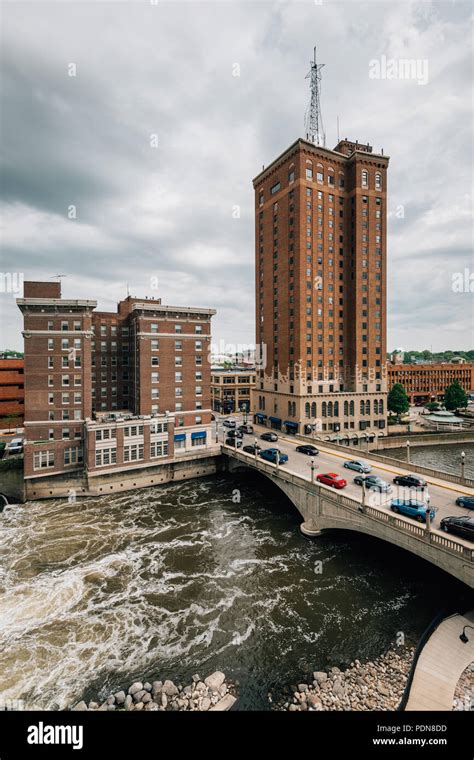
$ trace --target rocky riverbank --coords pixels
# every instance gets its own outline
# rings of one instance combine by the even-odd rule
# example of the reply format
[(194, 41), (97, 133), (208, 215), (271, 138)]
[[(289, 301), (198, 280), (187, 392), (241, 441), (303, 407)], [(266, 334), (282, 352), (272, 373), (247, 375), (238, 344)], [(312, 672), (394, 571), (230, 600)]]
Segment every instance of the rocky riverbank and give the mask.
[(400, 702), (407, 680), (414, 653), (414, 648), (407, 648), (399, 652), (391, 650), (373, 661), (362, 663), (356, 659), (344, 672), (335, 666), (326, 671), (313, 672), (313, 681), (285, 688), (284, 695), (273, 702), (273, 695), (268, 696), (276, 710), (300, 711), (336, 711), (395, 710)]
[(466, 669), (459, 680), (456, 688), (453, 703), (453, 709), (457, 711), (461, 711), (465, 710), (469, 711), (474, 708), (474, 662)]
[(217, 671), (202, 680), (198, 674), (194, 675), (191, 684), (186, 686), (176, 685), (171, 680), (147, 682), (135, 682), (126, 690), (121, 690), (101, 700), (85, 702), (81, 701), (70, 709), (78, 711), (88, 710), (97, 711), (131, 710), (162, 711), (225, 711), (230, 709), (237, 701), (235, 684), (227, 681), (224, 673)]

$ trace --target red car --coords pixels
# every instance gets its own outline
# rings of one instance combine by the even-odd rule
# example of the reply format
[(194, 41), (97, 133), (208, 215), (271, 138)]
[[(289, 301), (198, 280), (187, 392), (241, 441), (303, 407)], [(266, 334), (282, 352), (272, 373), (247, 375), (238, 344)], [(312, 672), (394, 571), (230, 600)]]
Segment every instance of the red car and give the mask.
[(347, 481), (343, 478), (335, 473), (326, 473), (322, 474), (317, 474), (316, 480), (326, 485), (339, 489), (343, 489), (347, 485)]

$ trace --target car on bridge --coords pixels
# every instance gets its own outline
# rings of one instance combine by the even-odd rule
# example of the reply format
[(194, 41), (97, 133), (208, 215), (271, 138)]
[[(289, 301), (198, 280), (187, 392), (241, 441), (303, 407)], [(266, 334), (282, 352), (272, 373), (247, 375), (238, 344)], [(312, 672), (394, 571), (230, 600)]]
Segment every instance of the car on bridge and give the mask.
[(232, 438), (237, 438), (241, 439), (243, 438), (243, 434), (240, 430), (230, 429), (227, 433), (227, 437)]
[(230, 417), (223, 420), (223, 426), (231, 428), (235, 428), (236, 426), (236, 421), (234, 418)]
[(260, 435), (260, 439), (271, 442), (275, 442), (279, 439), (278, 438), (277, 434), (272, 432), (265, 432)]
[(336, 473), (321, 473), (316, 476), (316, 480), (324, 484), (337, 489), (342, 489), (346, 487), (347, 481)]
[(255, 455), (255, 453), (258, 453), (261, 449), (261, 447), (257, 444), (254, 444), (250, 445), (245, 445), (242, 450), (247, 453)]
[(470, 541), (474, 541), (474, 518), (471, 516), (454, 516), (443, 518), (440, 523), (441, 530), (455, 534)]
[(279, 450), (275, 448), (270, 448), (259, 451), (259, 456), (263, 459), (271, 462), (276, 463), (278, 454), (278, 460), (280, 464), (282, 464), (288, 461), (288, 455), (283, 453), (279, 453)]
[(295, 450), (300, 453), (311, 456), (317, 456), (319, 453), (318, 449), (315, 446), (307, 444), (309, 445), (301, 445), (297, 446)]
[(412, 474), (407, 475), (398, 475), (393, 478), (393, 483), (402, 486), (412, 488), (422, 489), (427, 488), (427, 482), (422, 478)]
[[(415, 499), (393, 499), (391, 502), (391, 508), (395, 513), (399, 513), (415, 519), (420, 522), (426, 522), (426, 514), (428, 510), (428, 505), (423, 501)], [(436, 514), (435, 509), (430, 508), (429, 513), (431, 520), (433, 520)]]
[(362, 486), (364, 483), (366, 488), (382, 493), (388, 493), (392, 491), (391, 485), (386, 481), (379, 477), (374, 475), (368, 476), (362, 474), (357, 476), (353, 480), (354, 484)]
[(462, 495), (456, 499), (456, 505), (467, 508), (468, 509), (474, 509), (474, 497), (466, 495)]
[(363, 460), (350, 460), (345, 462), (344, 463), (344, 467), (362, 473), (369, 473), (372, 471), (372, 467), (368, 463)]
[(227, 437), (225, 441), (225, 444), (229, 446), (237, 448), (241, 448), (242, 446), (242, 442), (239, 438)]
[(239, 426), (238, 430), (245, 434), (251, 434), (255, 431), (254, 430), (253, 426), (250, 424), (243, 424)]

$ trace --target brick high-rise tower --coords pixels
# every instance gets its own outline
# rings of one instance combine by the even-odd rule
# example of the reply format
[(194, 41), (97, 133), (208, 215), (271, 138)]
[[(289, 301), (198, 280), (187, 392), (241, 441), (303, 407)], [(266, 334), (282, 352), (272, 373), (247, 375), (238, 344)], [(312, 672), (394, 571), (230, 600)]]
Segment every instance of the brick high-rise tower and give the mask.
[(344, 139), (332, 150), (299, 138), (254, 179), (256, 231), (256, 339), (265, 360), (257, 378), (253, 410), (256, 420), (289, 432), (319, 431), (328, 436), (370, 432), (384, 428), (386, 423), (386, 213), (388, 156), (373, 153), (371, 146)]

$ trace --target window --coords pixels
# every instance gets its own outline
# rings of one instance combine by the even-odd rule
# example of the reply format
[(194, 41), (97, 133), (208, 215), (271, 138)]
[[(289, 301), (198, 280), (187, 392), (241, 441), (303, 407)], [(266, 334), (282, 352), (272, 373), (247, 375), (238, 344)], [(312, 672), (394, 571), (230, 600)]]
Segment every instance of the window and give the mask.
[(69, 329), (69, 325), (68, 321), (61, 321), (61, 331), (68, 331)]
[(48, 367), (49, 369), (53, 369), (54, 367), (54, 357), (50, 357), (52, 356), (48, 357)]
[(290, 170), (288, 174), (288, 179), (289, 183), (290, 183), (294, 182), (295, 178), (295, 172), (294, 170)]
[(324, 179), (323, 177), (323, 173), (321, 172), (317, 172), (317, 181), (321, 183), (322, 183)]
[(202, 334), (203, 330), (202, 325), (196, 325), (195, 328), (195, 333), (198, 334)]
[(376, 173), (375, 176), (375, 189), (378, 190), (382, 190), (382, 177), (380, 173)]
[(151, 357), (151, 365), (152, 367), (156, 367), (159, 366), (159, 357)]
[(62, 350), (69, 350), (69, 339), (65, 338), (64, 338), (62, 339), (61, 340), (61, 346)]
[(48, 339), (48, 351), (50, 351), (54, 350), (54, 339)]
[(166, 456), (168, 453), (168, 443), (165, 441), (150, 442), (150, 454), (151, 458), (162, 456)]
[(182, 372), (175, 372), (175, 382), (182, 382)]
[(151, 382), (154, 383), (158, 383), (159, 381), (159, 373), (157, 372), (152, 372), (151, 375)]
[(154, 351), (159, 350), (159, 341), (157, 340), (151, 340), (151, 350)]
[(116, 448), (104, 448), (96, 450), (96, 466), (103, 466), (116, 463)]
[(81, 463), (83, 462), (83, 452), (82, 447), (76, 447), (78, 446), (64, 449), (64, 466)]
[(175, 351), (181, 351), (182, 349), (182, 341), (178, 340), (180, 341), (175, 341)]
[(158, 333), (158, 324), (156, 323), (152, 323), (150, 327), (151, 332), (154, 333)]
[(308, 180), (312, 180), (313, 176), (313, 172), (311, 168), (306, 168), (306, 179)]
[(53, 330), (54, 328), (54, 323), (52, 321), (48, 321), (48, 330)]
[(101, 325), (100, 330), (100, 335), (102, 336), (106, 336), (107, 334), (107, 326), (105, 325)]
[(175, 327), (175, 332), (178, 333), (182, 333), (182, 325), (180, 324), (176, 324)]
[(196, 341), (195, 348), (196, 351), (202, 351), (202, 342), (200, 341)]
[(144, 448), (143, 444), (132, 444), (124, 447), (124, 462), (130, 462), (134, 461), (143, 460), (144, 454)]
[(54, 467), (54, 449), (49, 451), (35, 452), (34, 455), (34, 469), (36, 470)]
[(364, 170), (362, 172), (362, 187), (364, 188), (368, 188), (368, 171)]
[(272, 186), (270, 190), (271, 194), (272, 195), (276, 193), (280, 190), (281, 186), (280, 182), (277, 182)]

